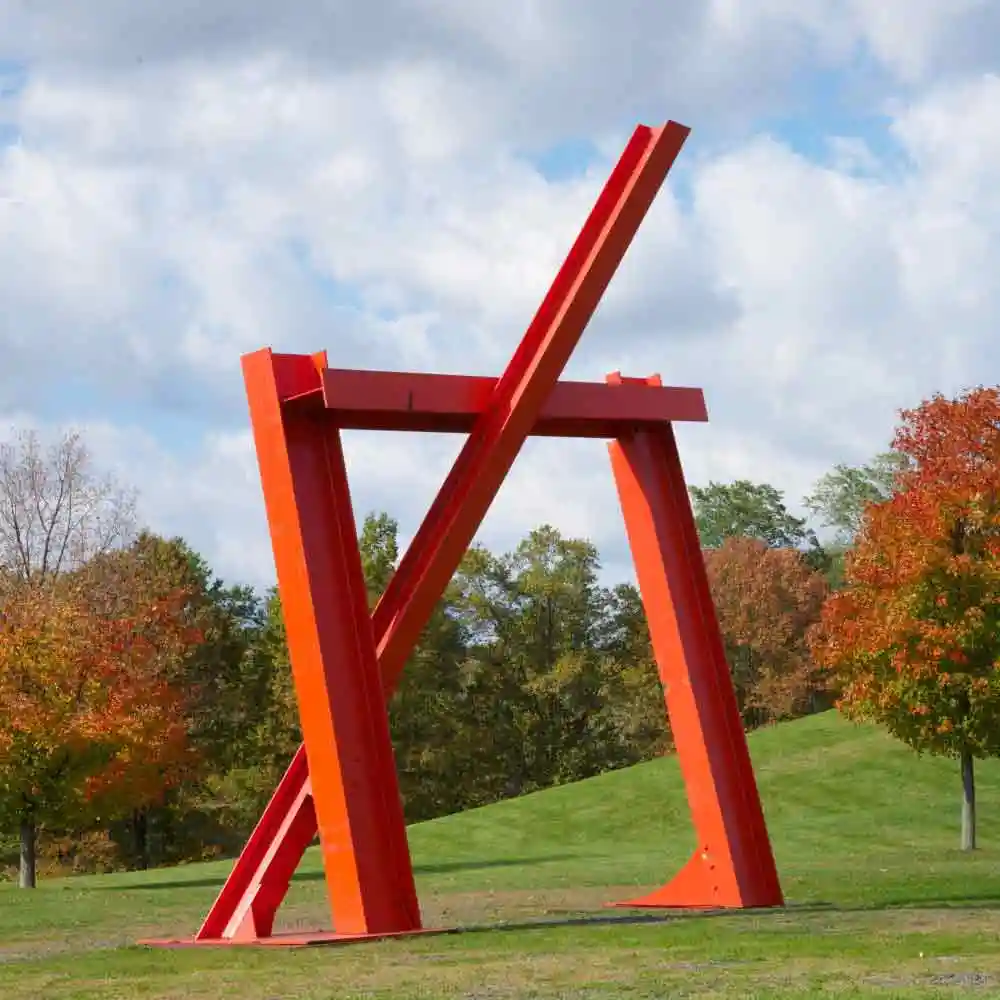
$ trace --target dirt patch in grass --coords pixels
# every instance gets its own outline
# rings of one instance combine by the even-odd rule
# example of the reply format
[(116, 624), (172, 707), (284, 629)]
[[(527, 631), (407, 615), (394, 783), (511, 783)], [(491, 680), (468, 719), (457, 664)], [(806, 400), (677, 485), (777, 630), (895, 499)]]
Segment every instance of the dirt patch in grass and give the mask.
[(772, 927), (807, 930), (812, 933), (845, 935), (867, 933), (879, 936), (931, 935), (946, 934), (950, 937), (1000, 934), (1000, 911), (981, 907), (954, 907), (932, 908), (891, 907), (849, 910), (835, 908), (777, 910), (766, 913), (762, 912), (752, 917), (754, 929)]
[(870, 911), (872, 922), (886, 927), (896, 934), (930, 934), (946, 932), (950, 934), (1000, 934), (1000, 911), (976, 907), (972, 908), (898, 909), (894, 908), (880, 911)]
[(934, 974), (902, 977), (898, 975), (876, 975), (866, 976), (861, 979), (861, 984), (893, 989), (917, 986), (958, 988), (965, 989), (982, 989), (994, 985), (997, 981), (992, 975), (978, 972), (951, 972)]

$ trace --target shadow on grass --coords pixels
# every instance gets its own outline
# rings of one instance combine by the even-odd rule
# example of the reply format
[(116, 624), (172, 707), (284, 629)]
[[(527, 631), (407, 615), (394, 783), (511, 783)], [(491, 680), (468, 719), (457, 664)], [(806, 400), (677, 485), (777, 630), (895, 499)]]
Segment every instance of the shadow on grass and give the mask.
[[(438, 875), (498, 868), (521, 867), (529, 868), (546, 863), (572, 860), (570, 855), (552, 855), (527, 858), (458, 861), (414, 866), (414, 874), (418, 876)], [(90, 891), (114, 892), (147, 891), (170, 889), (221, 887), (228, 876), (228, 872), (217, 876), (186, 880), (180, 879), (107, 885), (94, 887)], [(320, 881), (325, 878), (322, 870), (298, 872), (293, 878), (293, 883)]]
[(968, 910), (1000, 908), (1000, 895), (994, 890), (958, 895), (928, 896), (913, 896), (905, 894), (887, 896), (875, 902), (844, 905), (826, 902), (817, 902), (797, 904), (791, 903), (786, 905), (785, 910), (800, 911), (871, 912), (899, 909), (961, 909)]
[(531, 918), (493, 924), (471, 924), (454, 929), (454, 933), (479, 933), (493, 931), (500, 932), (579, 927), (665, 925), (683, 920), (725, 918), (737, 920), (752, 916), (767, 920), (776, 920), (802, 915), (880, 912), (891, 910), (952, 909), (959, 911), (973, 911), (995, 908), (1000, 909), (1000, 896), (993, 892), (955, 896), (888, 899), (869, 904), (844, 905), (823, 901), (797, 903), (789, 902), (783, 907), (740, 910), (731, 909), (677, 910), (667, 912), (629, 911), (593, 914), (581, 914), (577, 911), (567, 912), (566, 916), (554, 916)]

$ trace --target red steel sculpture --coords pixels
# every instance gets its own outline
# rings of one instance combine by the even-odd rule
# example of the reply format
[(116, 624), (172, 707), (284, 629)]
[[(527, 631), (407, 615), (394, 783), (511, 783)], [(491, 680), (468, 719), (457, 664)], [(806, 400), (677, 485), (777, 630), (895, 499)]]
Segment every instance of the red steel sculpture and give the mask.
[[(634, 907), (759, 907), (783, 905), (782, 894), (711, 597), (671, 423), (708, 420), (702, 391), (612, 375), (602, 384), (558, 379), (690, 131), (670, 121), (660, 128), (638, 126), (502, 377), (492, 378), (329, 369), (325, 353), (308, 356), (256, 351), (242, 361), (304, 740), (195, 938), (156, 944), (300, 944), (412, 934), (422, 928), (385, 706), (425, 625), (528, 435), (610, 438), (611, 461), (697, 837), (697, 849), (676, 877), (650, 895), (615, 905)], [(341, 437), (346, 428), (466, 433), (467, 440), (381, 599), (369, 614)], [(275, 935), (274, 922), (295, 870), (318, 832), (334, 931)]]

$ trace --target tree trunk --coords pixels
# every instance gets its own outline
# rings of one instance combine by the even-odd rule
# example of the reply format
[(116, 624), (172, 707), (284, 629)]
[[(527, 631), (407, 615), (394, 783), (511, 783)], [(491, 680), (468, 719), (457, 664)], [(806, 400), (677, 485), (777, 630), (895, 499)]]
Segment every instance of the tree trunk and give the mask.
[(36, 885), (36, 829), (33, 816), (28, 812), (22, 816), (20, 823), (20, 848), (19, 887), (23, 889), (34, 889)]
[(975, 800), (974, 761), (972, 754), (968, 750), (963, 750), (960, 756), (963, 791), (961, 847), (963, 851), (971, 851), (976, 849), (976, 823)]
[(132, 817), (134, 857), (138, 866), (141, 870), (147, 870), (149, 866), (148, 815), (145, 809), (135, 809)]

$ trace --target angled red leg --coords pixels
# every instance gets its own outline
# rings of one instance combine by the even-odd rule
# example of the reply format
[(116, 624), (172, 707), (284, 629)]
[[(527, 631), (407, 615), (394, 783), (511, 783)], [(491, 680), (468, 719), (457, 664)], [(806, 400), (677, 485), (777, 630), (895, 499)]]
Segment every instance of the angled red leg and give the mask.
[(227, 880), (216, 902), (196, 935), (197, 940), (227, 939), (250, 940), (268, 937), (272, 934), (275, 913), (286, 895), (290, 881), (303, 853), (317, 833), (305, 747), (301, 744), (242, 852), (232, 874)]
[(676, 878), (646, 897), (617, 904), (639, 907), (765, 907), (782, 905), (783, 899), (755, 779), (704, 568), (704, 562), (671, 425), (665, 424), (662, 429), (645, 431), (609, 444), (611, 461), (671, 725), (699, 846)]

